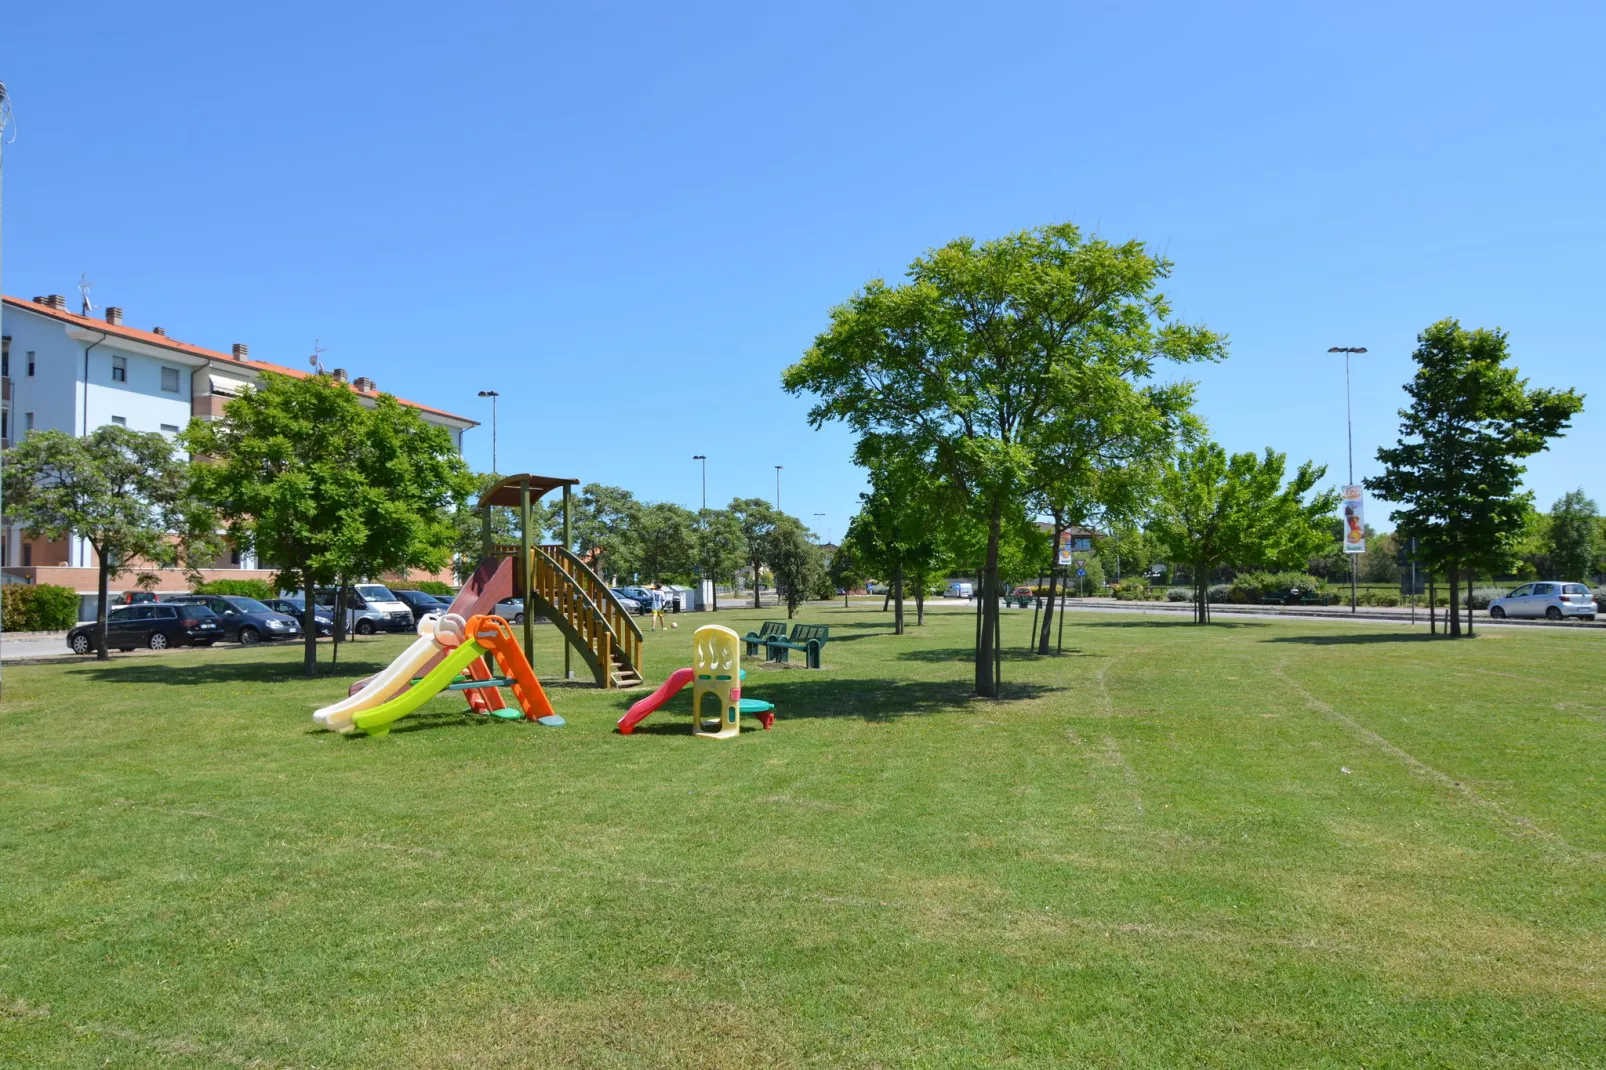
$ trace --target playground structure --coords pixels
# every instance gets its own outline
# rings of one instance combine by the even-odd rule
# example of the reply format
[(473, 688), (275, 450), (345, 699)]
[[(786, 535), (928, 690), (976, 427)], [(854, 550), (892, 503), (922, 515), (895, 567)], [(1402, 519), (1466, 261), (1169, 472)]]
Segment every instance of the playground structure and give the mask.
[[(600, 688), (629, 688), (641, 684), (642, 631), (614, 594), (586, 562), (572, 552), (571, 488), (579, 483), (577, 479), (521, 474), (507, 477), (483, 493), (476, 506), (481, 516), (482, 559), (446, 612), (466, 618), (491, 613), (505, 600), (519, 598), (523, 607), (522, 644), (526, 660), (533, 664), (534, 619), (541, 616), (553, 623), (565, 639), (564, 677), (572, 677), (571, 656), (577, 651)], [(535, 545), (532, 541), (531, 507), (547, 493), (561, 489), (563, 543)], [(492, 508), (515, 508), (518, 519), (518, 543), (498, 543), (493, 540)], [(353, 682), (349, 694), (356, 695), (376, 677)], [(441, 652), (420, 668), (427, 674), (446, 654)]]
[[(466, 620), (451, 613), (427, 615), (418, 622), (419, 639), (364, 688), (341, 701), (314, 712), (314, 720), (335, 732), (384, 735), (394, 721), (410, 714), (442, 690), (467, 690), (472, 707), (480, 712), (498, 714), (507, 707), (498, 689), (507, 687), (527, 720), (549, 719), (561, 724), (506, 620), (495, 615), (476, 615)], [(495, 662), (502, 675), (493, 677), (485, 663), (487, 656)], [(466, 672), (470, 680), (457, 681)]]
[[(636, 702), (618, 722), (618, 731), (624, 735), (632, 734), (637, 725), (690, 683), (693, 687), (693, 715), (692, 734), (703, 738), (726, 739), (739, 736), (741, 714), (757, 715), (766, 731), (774, 725), (773, 704), (761, 700), (741, 698), (741, 685), (746, 673), (740, 668), (741, 638), (731, 629), (718, 625), (707, 625), (698, 629), (693, 640), (693, 667), (678, 669), (652, 694)], [(705, 701), (708, 697), (716, 700), (712, 719), (705, 716)]]

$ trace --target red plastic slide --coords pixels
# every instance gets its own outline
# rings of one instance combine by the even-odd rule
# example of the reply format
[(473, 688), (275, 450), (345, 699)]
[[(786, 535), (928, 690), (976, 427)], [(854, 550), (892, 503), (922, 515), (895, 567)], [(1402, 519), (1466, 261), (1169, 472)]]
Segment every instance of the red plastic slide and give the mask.
[[(447, 611), (462, 616), (465, 621), (473, 616), (494, 614), (497, 604), (513, 595), (516, 562), (511, 558), (493, 558), (482, 560), (469, 580), (465, 583)], [(447, 656), (444, 649), (419, 670), (419, 676), (426, 675)], [(350, 685), (348, 694), (354, 695), (369, 683), (372, 677), (364, 677)]]
[(631, 734), (636, 726), (649, 715), (660, 707), (694, 679), (694, 671), (691, 667), (675, 670), (656, 691), (632, 705), (629, 710), (618, 722), (619, 733), (626, 735)]

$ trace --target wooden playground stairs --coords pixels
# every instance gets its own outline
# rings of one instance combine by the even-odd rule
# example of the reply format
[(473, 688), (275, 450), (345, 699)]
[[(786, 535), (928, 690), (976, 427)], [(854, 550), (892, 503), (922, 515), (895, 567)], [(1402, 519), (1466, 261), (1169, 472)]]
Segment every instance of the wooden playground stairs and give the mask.
[[(537, 613), (551, 621), (585, 660), (599, 688), (631, 688), (641, 684), (642, 633), (639, 626), (611, 591), (588, 565), (561, 544), (531, 546), (530, 561), (534, 568), (532, 598)], [(524, 572), (515, 569), (515, 598), (525, 590)], [(501, 546), (496, 550), (519, 561), (519, 546)]]

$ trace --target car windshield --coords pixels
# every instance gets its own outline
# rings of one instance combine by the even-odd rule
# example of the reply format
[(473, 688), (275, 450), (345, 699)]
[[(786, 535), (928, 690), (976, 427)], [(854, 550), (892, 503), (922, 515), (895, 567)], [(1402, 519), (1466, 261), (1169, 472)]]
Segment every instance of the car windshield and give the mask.
[(215, 617), (216, 615), (209, 607), (198, 603), (182, 603), (183, 617), (194, 619)]
[(251, 598), (240, 596), (232, 596), (225, 599), (226, 602), (242, 612), (268, 613), (275, 612), (263, 603)]
[(354, 588), (360, 596), (368, 601), (391, 602), (399, 601), (395, 596), (386, 586), (374, 584), (358, 585)]
[(292, 610), (298, 613), (304, 611), (304, 601), (297, 599), (280, 599), (276, 604), (287, 610)]

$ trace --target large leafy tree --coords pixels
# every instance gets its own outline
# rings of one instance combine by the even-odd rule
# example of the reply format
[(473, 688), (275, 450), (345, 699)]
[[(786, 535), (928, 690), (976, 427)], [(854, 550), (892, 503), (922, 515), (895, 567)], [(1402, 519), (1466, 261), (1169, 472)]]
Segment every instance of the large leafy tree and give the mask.
[(677, 504), (660, 502), (647, 505), (639, 513), (636, 539), (639, 555), (639, 565), (643, 578), (658, 584), (667, 577), (679, 577), (690, 573), (695, 557), (693, 528), (696, 515)]
[(233, 538), (276, 567), (279, 588), (307, 590), (303, 664), (308, 676), (317, 672), (313, 592), (318, 586), (393, 570), (442, 567), (456, 542), (455, 516), (475, 487), (446, 430), (429, 424), (385, 394), (370, 411), (350, 387), (325, 375), (297, 378), (264, 371), (253, 389), (228, 403), (222, 420), (193, 422), (183, 437), (198, 460), (194, 466), (196, 493), (221, 513)]
[(1597, 504), (1580, 489), (1567, 493), (1552, 505), (1547, 528), (1550, 564), (1557, 578), (1565, 580), (1586, 580), (1591, 579), (1599, 553), (1599, 521)]
[[(466, 581), (478, 567), (483, 553), (484, 536), (482, 516), (474, 507), (485, 492), (502, 481), (503, 477), (495, 473), (483, 473), (473, 476), (473, 492), (452, 515), (454, 535), (453, 553), (455, 574), (459, 582)], [(491, 510), (491, 542), (504, 545), (517, 544), (519, 540), (519, 509), (493, 506)], [(556, 507), (545, 500), (531, 502), (531, 541), (538, 541), (553, 527), (556, 516)]]
[(98, 560), (95, 642), (99, 659), (107, 659), (106, 625), (110, 579), (142, 561), (162, 566), (180, 565), (194, 570), (213, 561), (221, 548), (214, 515), (190, 494), (189, 466), (163, 434), (135, 432), (123, 426), (105, 425), (80, 438), (55, 430), (32, 432), (4, 453), (7, 517), (35, 538), (62, 539), (76, 535), (88, 541)]
[(1299, 566), (1328, 540), (1329, 519), (1340, 498), (1333, 489), (1311, 494), (1326, 468), (1306, 462), (1285, 485), (1286, 455), (1267, 449), (1262, 457), (1250, 452), (1231, 455), (1214, 442), (1205, 442), (1176, 456), (1161, 477), (1149, 530), (1174, 562), (1187, 563), (1196, 589), (1196, 622), (1208, 623), (1210, 612), (1207, 595), (1211, 571), (1222, 566), (1282, 568)]
[(824, 571), (823, 559), (818, 546), (810, 539), (808, 530), (796, 518), (782, 514), (778, 516), (770, 531), (765, 536), (767, 562), (770, 566), (779, 596), (785, 599), (790, 619), (798, 608), (818, 586)]
[(1400, 537), (1420, 539), (1421, 553), (1430, 567), (1445, 571), (1450, 591), (1449, 635), (1461, 635), (1457, 588), (1464, 570), (1497, 568), (1512, 556), (1513, 544), (1521, 538), (1532, 495), (1521, 491), (1522, 459), (1546, 449), (1582, 408), (1583, 397), (1572, 390), (1531, 389), (1510, 365), (1507, 333), (1496, 329), (1465, 330), (1455, 319), (1444, 319), (1420, 333), (1413, 357), (1419, 369), (1406, 388), (1412, 404), (1402, 411), (1399, 443), (1377, 451), (1385, 473), (1363, 480), (1369, 491), (1401, 505), (1391, 513)]
[(943, 491), (925, 468), (909, 462), (897, 452), (876, 450), (877, 439), (869, 436), (860, 444), (860, 460), (870, 464), (870, 490), (861, 493), (861, 508), (851, 521), (843, 541), (860, 567), (884, 577), (890, 586), (888, 596), (893, 608), (895, 635), (905, 633), (906, 580), (913, 581), (916, 590), (917, 620), (923, 624), (923, 587), (934, 571), (945, 563), (941, 502)]
[(571, 520), (575, 553), (589, 560), (601, 576), (631, 576), (639, 569), (640, 553), (639, 534), (642, 506), (631, 492), (622, 488), (592, 483), (585, 485), (572, 504)]
[(693, 552), (697, 564), (713, 585), (713, 609), (718, 611), (718, 588), (720, 583), (733, 581), (736, 571), (747, 561), (747, 544), (740, 521), (730, 510), (714, 509), (702, 509), (696, 516), (693, 529)]
[(760, 571), (763, 564), (769, 561), (769, 536), (777, 523), (784, 515), (778, 512), (766, 500), (759, 498), (736, 498), (728, 505), (728, 510), (736, 520), (741, 530), (743, 542), (746, 548), (747, 562), (752, 568), (754, 608), (760, 608)]
[(976, 692), (997, 695), (992, 649), (998, 621), (999, 551), (1006, 514), (1035, 490), (1039, 424), (1090, 411), (1114, 379), (1135, 383), (1150, 378), (1156, 358), (1190, 360), (1223, 355), (1224, 340), (1206, 329), (1171, 322), (1168, 303), (1157, 288), (1172, 266), (1136, 240), (1118, 244), (1084, 236), (1073, 224), (1058, 224), (985, 242), (961, 238), (912, 262), (902, 286), (874, 280), (830, 313), (830, 325), (782, 379), (788, 392), (815, 394), (811, 424), (841, 420), (860, 433), (881, 435), (909, 459), (925, 465), (969, 503), (979, 503), (986, 534), (981, 574), (984, 612), (975, 665)]

